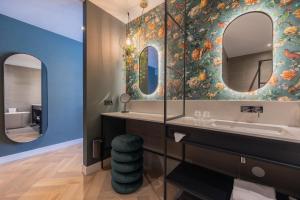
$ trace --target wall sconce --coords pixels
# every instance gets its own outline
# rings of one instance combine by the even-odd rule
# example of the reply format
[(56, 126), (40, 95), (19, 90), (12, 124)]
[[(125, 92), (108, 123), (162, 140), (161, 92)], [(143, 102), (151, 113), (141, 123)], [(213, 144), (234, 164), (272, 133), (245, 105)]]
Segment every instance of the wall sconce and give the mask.
[(132, 42), (129, 36), (129, 26), (130, 18), (130, 14), (128, 11), (128, 22), (126, 26), (126, 45), (128, 46), (132, 45)]
[(126, 45), (129, 46), (132, 44), (131, 40), (128, 36), (126, 40)]

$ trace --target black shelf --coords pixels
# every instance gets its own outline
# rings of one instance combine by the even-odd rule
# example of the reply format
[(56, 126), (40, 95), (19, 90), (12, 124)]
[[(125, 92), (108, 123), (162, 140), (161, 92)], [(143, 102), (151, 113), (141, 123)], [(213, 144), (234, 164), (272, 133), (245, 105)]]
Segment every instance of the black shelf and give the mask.
[(184, 191), (181, 195), (177, 200), (201, 200), (201, 199), (196, 197), (191, 194), (188, 193)]
[(202, 167), (184, 162), (180, 163), (166, 178), (167, 181), (179, 187), (188, 193), (194, 196), (203, 200), (230, 200), (233, 187), (233, 178), (210, 170)]

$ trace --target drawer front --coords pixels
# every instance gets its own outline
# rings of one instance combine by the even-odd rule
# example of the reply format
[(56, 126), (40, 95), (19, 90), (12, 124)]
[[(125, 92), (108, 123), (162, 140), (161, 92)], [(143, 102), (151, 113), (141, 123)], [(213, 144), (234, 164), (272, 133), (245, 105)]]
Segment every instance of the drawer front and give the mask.
[(267, 185), (274, 187), (279, 191), (285, 193), (293, 195), (296, 197), (300, 198), (300, 169), (279, 165), (258, 160), (249, 158), (246, 158), (246, 163), (241, 165), (240, 171), (240, 175), (242, 179), (259, 183)]
[(174, 137), (174, 133), (177, 132), (187, 134), (183, 141), (204, 145), (208, 147), (220, 149), (233, 153), (241, 154), (256, 157), (288, 164), (298, 166), (300, 166), (300, 144), (276, 140), (267, 139), (236, 134), (227, 133), (219, 131), (215, 131), (202, 129), (185, 127), (180, 126), (168, 125), (168, 137)]
[(159, 152), (163, 152), (164, 142), (164, 125), (159, 123), (142, 121), (136, 120), (126, 119), (126, 133), (133, 134), (141, 136), (144, 140), (144, 147), (159, 151)]
[(186, 156), (187, 160), (192, 162), (193, 163), (209, 169), (237, 178), (239, 176), (240, 156), (221, 152), (210, 150), (205, 148), (201, 148), (189, 145), (187, 145), (186, 148)]

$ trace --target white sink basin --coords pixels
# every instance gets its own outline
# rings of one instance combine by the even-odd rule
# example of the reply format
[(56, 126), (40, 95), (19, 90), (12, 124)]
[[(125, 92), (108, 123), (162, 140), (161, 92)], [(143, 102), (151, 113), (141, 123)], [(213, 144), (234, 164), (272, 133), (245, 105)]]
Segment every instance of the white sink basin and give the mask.
[(219, 128), (224, 128), (229, 129), (234, 131), (250, 133), (258, 135), (260, 135), (287, 136), (288, 134), (288, 132), (282, 127), (269, 125), (261, 124), (256, 124), (240, 122), (229, 121), (217, 120), (212, 123), (212, 126)]

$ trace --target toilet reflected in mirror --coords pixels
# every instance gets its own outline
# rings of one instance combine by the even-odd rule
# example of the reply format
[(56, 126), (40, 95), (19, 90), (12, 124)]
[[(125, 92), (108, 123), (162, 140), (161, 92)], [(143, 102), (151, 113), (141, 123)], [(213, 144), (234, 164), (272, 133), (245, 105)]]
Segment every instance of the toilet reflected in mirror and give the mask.
[(42, 66), (42, 62), (38, 59), (30, 55), (22, 54), (14, 54), (6, 59), (4, 65), (4, 100), (5, 132), (8, 138), (19, 143), (32, 142), (42, 136), (42, 125), (43, 121), (42, 116)]

